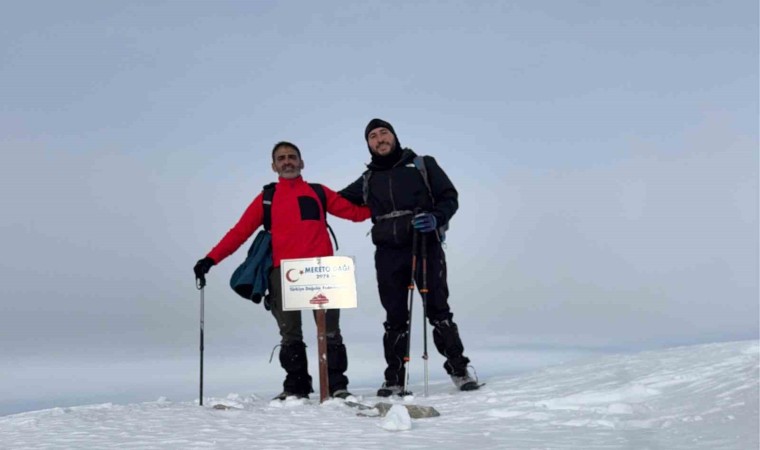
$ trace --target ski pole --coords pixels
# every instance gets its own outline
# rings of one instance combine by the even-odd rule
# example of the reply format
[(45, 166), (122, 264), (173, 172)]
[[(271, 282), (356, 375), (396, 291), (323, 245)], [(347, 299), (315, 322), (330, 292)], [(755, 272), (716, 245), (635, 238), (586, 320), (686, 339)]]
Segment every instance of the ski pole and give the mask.
[(406, 396), (409, 378), (409, 363), (410, 359), (411, 337), (412, 315), (413, 306), (414, 282), (416, 270), (417, 256), (417, 249), (418, 231), (414, 229), (412, 240), (412, 256), (411, 273), (409, 285), (408, 311), (407, 334), (407, 340), (406, 353), (404, 357), (404, 366), (405, 376), (403, 390), (404, 395)]
[(422, 299), (423, 315), (423, 353), (422, 358), (424, 361), (424, 396), (427, 397), (428, 393), (428, 382), (429, 378), (428, 367), (428, 355), (427, 332), (427, 295), (428, 291), (427, 286), (427, 241), (426, 236), (421, 236), (421, 249), (422, 271), (422, 286), (420, 290)]
[(200, 291), (200, 364), (199, 403), (201, 407), (203, 404), (203, 380), (204, 358), (203, 360), (204, 352), (204, 296), (205, 278), (198, 278), (196, 281), (196, 286)]

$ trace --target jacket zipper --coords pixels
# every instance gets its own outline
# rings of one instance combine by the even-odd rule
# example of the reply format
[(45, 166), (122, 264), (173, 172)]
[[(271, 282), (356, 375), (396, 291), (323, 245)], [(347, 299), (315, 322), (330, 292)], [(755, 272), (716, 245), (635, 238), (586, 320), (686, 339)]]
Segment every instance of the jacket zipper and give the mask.
[[(396, 212), (395, 200), (393, 195), (392, 186), (392, 177), (390, 176), (388, 177), (389, 197), (390, 198), (392, 205), (392, 210)], [(393, 233), (394, 243), (398, 244), (397, 230), (396, 226), (398, 221), (397, 220), (393, 220)]]

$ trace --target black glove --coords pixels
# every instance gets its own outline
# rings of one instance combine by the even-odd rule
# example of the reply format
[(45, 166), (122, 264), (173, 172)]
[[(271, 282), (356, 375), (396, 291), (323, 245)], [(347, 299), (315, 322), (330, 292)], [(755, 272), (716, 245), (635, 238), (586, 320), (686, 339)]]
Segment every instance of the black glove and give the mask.
[(209, 271), (211, 267), (215, 265), (215, 262), (209, 257), (205, 257), (196, 263), (193, 269), (198, 283), (199, 288), (203, 288), (206, 283), (205, 276)]
[(435, 231), (437, 228), (437, 221), (435, 216), (431, 213), (421, 213), (414, 216), (412, 223), (416, 230), (425, 233)]

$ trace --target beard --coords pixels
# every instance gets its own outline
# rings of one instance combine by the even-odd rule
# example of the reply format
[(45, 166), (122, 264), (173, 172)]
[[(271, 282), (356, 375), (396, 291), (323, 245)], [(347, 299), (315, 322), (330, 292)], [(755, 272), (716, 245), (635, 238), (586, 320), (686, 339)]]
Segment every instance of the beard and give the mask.
[(393, 148), (390, 143), (386, 142), (381, 142), (375, 147), (374, 152), (381, 155), (386, 154), (386, 155), (391, 152), (392, 152)]

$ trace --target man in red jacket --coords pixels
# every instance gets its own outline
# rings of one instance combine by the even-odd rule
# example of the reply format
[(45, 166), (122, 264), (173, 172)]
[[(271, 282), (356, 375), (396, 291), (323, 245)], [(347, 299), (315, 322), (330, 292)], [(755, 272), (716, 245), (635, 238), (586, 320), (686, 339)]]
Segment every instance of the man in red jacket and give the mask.
[[(274, 399), (283, 400), (289, 396), (307, 398), (312, 391), (312, 380), (309, 374), (300, 311), (283, 311), (282, 305), (280, 264), (283, 259), (307, 258), (333, 256), (333, 251), (326, 225), (326, 212), (338, 217), (358, 222), (370, 218), (369, 208), (354, 205), (323, 185), (328, 211), (324, 211), (315, 190), (300, 176), (304, 165), (300, 151), (296, 145), (285, 141), (276, 143), (272, 151), (272, 169), (279, 175), (271, 205), (271, 226), (273, 269), (268, 280), (272, 313), (277, 321), (281, 337), (280, 362), (287, 375), (283, 384), (284, 391)], [(207, 255), (196, 263), (194, 271), (197, 278), (202, 279), (212, 266), (219, 263), (239, 248), (263, 222), (263, 196), (260, 192), (247, 208), (239, 220)], [(330, 396), (344, 398), (348, 397), (347, 358), (339, 326), (340, 309), (328, 309), (326, 315), (327, 354)]]

